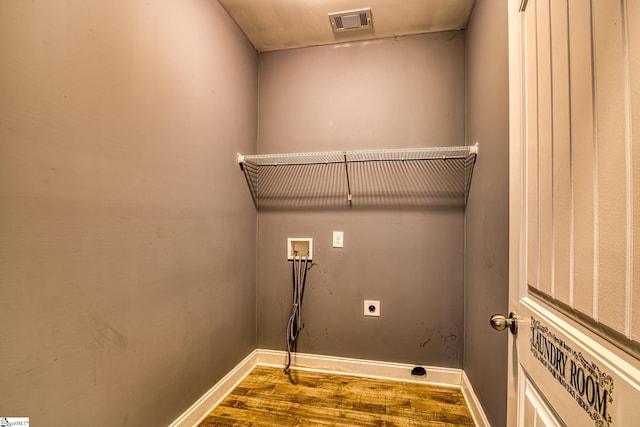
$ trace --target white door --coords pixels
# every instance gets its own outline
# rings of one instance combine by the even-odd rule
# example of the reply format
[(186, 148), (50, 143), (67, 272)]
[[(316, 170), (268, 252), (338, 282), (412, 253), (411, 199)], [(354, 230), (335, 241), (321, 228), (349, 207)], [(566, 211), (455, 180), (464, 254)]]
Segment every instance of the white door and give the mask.
[(510, 49), (510, 310), (517, 314), (518, 331), (509, 340), (509, 426), (640, 426), (640, 135), (640, 0), (508, 0)]

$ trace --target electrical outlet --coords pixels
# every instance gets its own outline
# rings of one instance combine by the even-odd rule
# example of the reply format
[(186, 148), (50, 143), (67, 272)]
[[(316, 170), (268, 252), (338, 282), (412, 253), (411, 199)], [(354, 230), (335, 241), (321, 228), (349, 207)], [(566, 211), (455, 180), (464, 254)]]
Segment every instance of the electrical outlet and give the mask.
[(379, 317), (380, 315), (380, 301), (374, 300), (364, 300), (364, 316), (368, 316)]
[(333, 234), (333, 248), (343, 248), (344, 244), (344, 232), (342, 231), (334, 231)]

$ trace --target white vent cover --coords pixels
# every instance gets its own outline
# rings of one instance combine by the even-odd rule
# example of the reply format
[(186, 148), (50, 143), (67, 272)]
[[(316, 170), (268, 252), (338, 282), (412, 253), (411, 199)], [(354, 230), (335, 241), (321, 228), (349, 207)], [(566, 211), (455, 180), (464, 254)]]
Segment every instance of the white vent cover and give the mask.
[(329, 18), (334, 32), (337, 33), (348, 31), (367, 29), (371, 29), (373, 24), (372, 21), (371, 8), (363, 8), (365, 9), (352, 10), (339, 12), (329, 13)]

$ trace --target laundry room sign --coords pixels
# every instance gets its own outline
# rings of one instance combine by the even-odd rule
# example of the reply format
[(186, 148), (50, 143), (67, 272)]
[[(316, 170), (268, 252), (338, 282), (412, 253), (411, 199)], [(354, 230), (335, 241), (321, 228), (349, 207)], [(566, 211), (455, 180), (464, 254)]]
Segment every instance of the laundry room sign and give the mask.
[(611, 427), (613, 424), (611, 415), (613, 402), (613, 392), (614, 386), (612, 377), (600, 369), (597, 364), (586, 359), (580, 351), (576, 351), (563, 340), (533, 317), (531, 317), (531, 350), (534, 356), (575, 400), (578, 405), (584, 409), (595, 423), (596, 427)]

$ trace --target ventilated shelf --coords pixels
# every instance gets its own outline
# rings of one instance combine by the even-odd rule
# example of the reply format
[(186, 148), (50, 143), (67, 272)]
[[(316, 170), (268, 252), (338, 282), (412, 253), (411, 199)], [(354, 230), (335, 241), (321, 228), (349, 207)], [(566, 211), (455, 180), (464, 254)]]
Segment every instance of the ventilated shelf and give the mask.
[(251, 155), (238, 154), (237, 159), (244, 174), (257, 209), (307, 209), (353, 207), (439, 206), (444, 207), (464, 207), (467, 199), (478, 148), (477, 144), (473, 146), (404, 149), (344, 151)]

